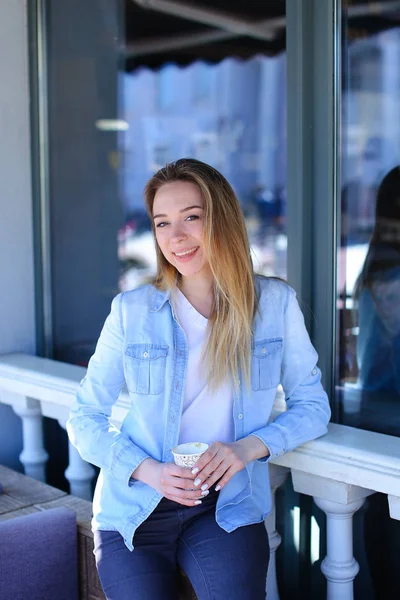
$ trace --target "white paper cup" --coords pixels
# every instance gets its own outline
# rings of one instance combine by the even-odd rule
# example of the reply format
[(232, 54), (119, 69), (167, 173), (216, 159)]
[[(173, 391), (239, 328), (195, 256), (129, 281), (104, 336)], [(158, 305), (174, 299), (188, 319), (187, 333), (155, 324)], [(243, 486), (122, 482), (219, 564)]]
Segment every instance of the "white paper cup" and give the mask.
[(181, 444), (173, 448), (171, 451), (174, 457), (175, 464), (179, 466), (188, 467), (193, 467), (202, 454), (208, 449), (208, 444), (200, 442), (190, 442), (188, 443)]

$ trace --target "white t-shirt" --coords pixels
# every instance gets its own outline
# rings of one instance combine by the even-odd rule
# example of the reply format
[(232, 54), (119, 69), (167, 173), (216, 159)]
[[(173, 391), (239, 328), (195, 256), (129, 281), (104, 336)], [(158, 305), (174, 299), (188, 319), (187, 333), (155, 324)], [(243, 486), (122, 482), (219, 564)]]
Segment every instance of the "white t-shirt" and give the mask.
[(208, 320), (193, 307), (179, 288), (174, 296), (174, 305), (176, 316), (186, 335), (188, 346), (188, 364), (181, 420), (179, 443), (198, 441), (210, 444), (215, 441), (228, 442), (234, 441), (233, 403), (233, 393), (232, 382), (228, 380), (218, 388), (216, 392), (211, 392), (208, 387), (205, 365), (202, 359), (202, 351)]

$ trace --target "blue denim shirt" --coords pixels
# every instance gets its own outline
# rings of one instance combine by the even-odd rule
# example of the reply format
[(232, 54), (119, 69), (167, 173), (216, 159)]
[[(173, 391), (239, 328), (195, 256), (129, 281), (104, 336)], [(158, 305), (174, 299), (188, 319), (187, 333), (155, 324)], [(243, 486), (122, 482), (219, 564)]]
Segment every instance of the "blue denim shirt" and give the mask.
[[(160, 292), (150, 285), (118, 295), (113, 301), (111, 312), (105, 323), (67, 424), (69, 438), (85, 460), (101, 468), (94, 496), (92, 527), (96, 529), (120, 531), (127, 547), (132, 550), (134, 531), (150, 515), (163, 496), (146, 484), (131, 478), (132, 473), (148, 456), (163, 462), (173, 461), (171, 450), (178, 442), (188, 354), (185, 335), (173, 314), (169, 292)], [(294, 291), (286, 284), (278, 280), (255, 277), (259, 306), (254, 322), (251, 367), (251, 385), (247, 387), (240, 380), (234, 395), (233, 414), (236, 441), (252, 433), (262, 440), (275, 458), (326, 432), (330, 414), (329, 402), (320, 381), (321, 375), (317, 365), (317, 354), (310, 341)], [(248, 463), (246, 468), (236, 474), (220, 492), (216, 508), (216, 521), (229, 533), (240, 526), (263, 521), (272, 508), (267, 458)], [(119, 431), (110, 422), (111, 410), (126, 382), (130, 399), (129, 410)], [(268, 422), (279, 382), (283, 386), (288, 409), (272, 422)]]

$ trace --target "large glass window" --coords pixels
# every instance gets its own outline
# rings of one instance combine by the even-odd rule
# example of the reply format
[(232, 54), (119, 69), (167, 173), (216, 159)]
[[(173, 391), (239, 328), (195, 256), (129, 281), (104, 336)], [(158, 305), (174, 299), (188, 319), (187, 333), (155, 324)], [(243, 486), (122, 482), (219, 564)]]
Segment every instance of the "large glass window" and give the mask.
[(142, 0), (48, 0), (49, 147), (53, 333), (54, 358), (83, 365), (87, 364), (113, 296), (119, 292), (139, 285), (155, 273), (155, 253), (149, 220), (144, 209), (142, 193), (146, 180), (166, 162), (185, 156), (195, 157), (213, 165), (227, 177), (237, 193), (245, 214), (256, 272), (286, 277), (286, 79), (284, 2), (250, 0), (228, 3), (222, 0), (181, 1), (181, 10), (173, 12), (178, 3), (154, 2), (155, 9), (145, 9)]
[(338, 323), (339, 331), (337, 396), (340, 402), (342, 422), (372, 430), (396, 435), (400, 434), (400, 87), (400, 4), (389, 2), (366, 2), (359, 4), (352, 2), (344, 7), (343, 62), (343, 123), (340, 243), (338, 257)]
[[(336, 397), (340, 410), (341, 423), (396, 436), (400, 435), (400, 51), (400, 2), (343, 2), (343, 87), (342, 172), (340, 238), (338, 251), (337, 314), (338, 336)], [(386, 495), (374, 494), (368, 500), (363, 511), (355, 518), (357, 530), (364, 535), (355, 537), (355, 553), (362, 565), (362, 577), (356, 579), (359, 596), (366, 600), (399, 597), (400, 593), (397, 558), (399, 554), (400, 523), (390, 518)]]

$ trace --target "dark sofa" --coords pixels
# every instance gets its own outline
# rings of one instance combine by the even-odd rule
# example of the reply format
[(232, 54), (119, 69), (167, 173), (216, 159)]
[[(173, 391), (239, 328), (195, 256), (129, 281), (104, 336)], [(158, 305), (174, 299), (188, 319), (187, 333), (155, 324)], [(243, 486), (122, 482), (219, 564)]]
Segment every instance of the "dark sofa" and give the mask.
[(65, 508), (55, 508), (0, 522), (0, 600), (78, 600), (78, 572), (76, 516), (74, 512)]

